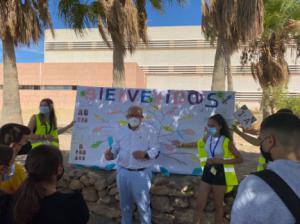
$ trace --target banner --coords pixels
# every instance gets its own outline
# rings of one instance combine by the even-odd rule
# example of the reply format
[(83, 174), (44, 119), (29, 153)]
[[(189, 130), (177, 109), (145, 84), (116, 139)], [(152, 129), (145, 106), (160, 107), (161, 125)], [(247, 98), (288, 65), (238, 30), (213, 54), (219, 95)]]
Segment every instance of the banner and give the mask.
[(201, 175), (201, 170), (196, 148), (176, 148), (172, 143), (175, 139), (184, 142), (194, 142), (201, 138), (207, 123), (208, 118), (213, 115), (219, 113), (223, 115), (229, 124), (232, 124), (235, 101), (235, 96), (233, 92), (187, 91), (169, 90), (127, 89), (92, 87), (78, 87), (76, 101), (74, 118), (75, 122), (73, 131), (69, 163), (87, 166), (96, 166), (105, 169), (112, 169), (115, 165), (115, 161), (106, 161), (104, 157), (105, 150), (109, 148), (113, 142), (116, 130), (123, 126), (127, 126), (128, 122), (126, 116), (128, 108), (133, 105), (138, 105), (142, 107), (144, 111), (144, 122), (154, 127), (157, 132), (160, 148), (160, 156), (155, 160), (154, 171), (161, 172), (167, 174), (172, 173), (192, 175)]

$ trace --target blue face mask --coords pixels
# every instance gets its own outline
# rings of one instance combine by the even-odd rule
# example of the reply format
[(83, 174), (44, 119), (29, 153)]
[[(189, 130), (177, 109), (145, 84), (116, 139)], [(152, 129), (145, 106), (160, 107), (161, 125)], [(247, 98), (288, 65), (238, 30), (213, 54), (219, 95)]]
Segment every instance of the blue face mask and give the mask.
[(217, 132), (217, 129), (214, 127), (210, 128), (208, 128), (208, 135), (211, 136), (215, 136)]
[(43, 114), (48, 115), (50, 112), (50, 110), (48, 106), (40, 106), (40, 108), (39, 109), (41, 114)]

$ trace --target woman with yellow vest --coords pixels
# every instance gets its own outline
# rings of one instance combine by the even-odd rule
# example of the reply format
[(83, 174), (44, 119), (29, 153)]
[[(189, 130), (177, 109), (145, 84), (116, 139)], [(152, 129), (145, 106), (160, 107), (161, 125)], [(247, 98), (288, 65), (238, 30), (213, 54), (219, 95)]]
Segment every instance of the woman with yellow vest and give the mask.
[(243, 159), (241, 155), (234, 145), (229, 128), (224, 118), (221, 115), (217, 114), (209, 118), (205, 132), (205, 136), (196, 142), (186, 143), (176, 142), (177, 146), (182, 147), (197, 147), (203, 172), (194, 214), (194, 224), (199, 224), (206, 204), (209, 193), (212, 192), (214, 196), (214, 202), (216, 211), (215, 216), (215, 223), (219, 224), (223, 223), (223, 217), (224, 213), (223, 204), (225, 193), (232, 190), (233, 186), (238, 185), (238, 181), (233, 164), (242, 163)]
[(28, 126), (32, 133), (30, 137), (31, 145), (32, 143), (32, 148), (36, 148), (37, 146), (45, 144), (52, 145), (56, 147), (59, 147), (59, 140), (58, 135), (63, 133), (73, 126), (73, 122), (72, 122), (68, 125), (65, 127), (58, 130), (57, 125), (57, 121), (53, 102), (51, 99), (47, 98), (42, 100), (41, 100), (39, 108), (39, 114), (36, 114), (32, 116), (28, 125)]

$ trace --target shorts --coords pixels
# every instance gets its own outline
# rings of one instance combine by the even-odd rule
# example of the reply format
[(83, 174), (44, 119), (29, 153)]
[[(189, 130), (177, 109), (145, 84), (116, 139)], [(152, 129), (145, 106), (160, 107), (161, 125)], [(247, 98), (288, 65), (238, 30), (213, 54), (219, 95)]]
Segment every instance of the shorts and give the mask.
[[(209, 165), (207, 164), (204, 168), (204, 170), (202, 176), (202, 181), (207, 183), (211, 185), (215, 185), (226, 186), (226, 181), (225, 177), (224, 166), (223, 164), (219, 164)], [(216, 170), (216, 175), (212, 174), (211, 171), (210, 171), (213, 166)]]

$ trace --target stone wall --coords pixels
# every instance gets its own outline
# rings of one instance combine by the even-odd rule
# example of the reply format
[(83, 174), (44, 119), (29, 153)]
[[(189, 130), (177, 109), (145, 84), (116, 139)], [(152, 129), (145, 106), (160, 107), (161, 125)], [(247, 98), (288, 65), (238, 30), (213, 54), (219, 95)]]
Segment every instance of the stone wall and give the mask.
[[(65, 174), (59, 184), (59, 188), (63, 191), (76, 190), (81, 190), (91, 212), (91, 218), (90, 223), (110, 223), (112, 224), (119, 223), (120, 218), (119, 201), (119, 196), (115, 180), (116, 176), (116, 172), (100, 171), (96, 171), (85, 169), (66, 168)], [(151, 193), (152, 221), (155, 224), (188, 224), (192, 223), (193, 214), (196, 198), (197, 191), (200, 181), (200, 177), (189, 176), (173, 175), (170, 177), (165, 177), (157, 174), (153, 177)], [(212, 198), (209, 197), (205, 215), (206, 223), (213, 223), (214, 217), (213, 209), (214, 209)], [(225, 210), (227, 214), (230, 214), (230, 208), (234, 199), (230, 196), (225, 199)], [(135, 216), (135, 222), (138, 223), (138, 214), (135, 208), (134, 218)]]

